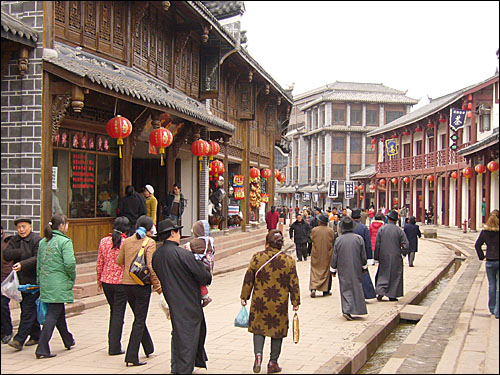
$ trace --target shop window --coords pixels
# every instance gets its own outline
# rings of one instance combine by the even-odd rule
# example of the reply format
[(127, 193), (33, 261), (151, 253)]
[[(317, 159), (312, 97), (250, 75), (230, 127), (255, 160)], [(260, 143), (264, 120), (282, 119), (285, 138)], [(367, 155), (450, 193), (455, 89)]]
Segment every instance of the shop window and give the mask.
[(366, 122), (368, 126), (378, 126), (378, 111), (376, 110), (367, 110), (366, 113)]
[(105, 135), (60, 129), (53, 143), (53, 150), (52, 213), (61, 213), (71, 218), (115, 217), (119, 196), (119, 189), (120, 163), (118, 158), (116, 141)]
[(488, 114), (484, 114), (479, 116), (479, 131), (482, 132), (489, 131), (491, 128), (490, 121), (491, 123), (491, 117), (489, 113)]

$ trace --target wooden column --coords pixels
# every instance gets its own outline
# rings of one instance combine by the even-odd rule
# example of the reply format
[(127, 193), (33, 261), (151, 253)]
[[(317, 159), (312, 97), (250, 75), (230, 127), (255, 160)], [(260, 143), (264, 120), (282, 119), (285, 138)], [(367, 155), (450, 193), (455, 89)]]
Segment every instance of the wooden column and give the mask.
[[(476, 223), (477, 213), (476, 207), (477, 185), (477, 175), (475, 170), (469, 180), (470, 185), (469, 186), (469, 196), (470, 198), (468, 204), (468, 217), (470, 217), (471, 221), (470, 225), (470, 229), (475, 231), (477, 227)], [(474, 160), (472, 158), (471, 163), (474, 170), (473, 164)]]
[(386, 193), (385, 206), (389, 212), (391, 209), (392, 208), (390, 203), (391, 199), (390, 194), (390, 186), (391, 182), (389, 178), (387, 178), (386, 181)]
[(462, 222), (462, 177), (463, 179), (462, 174), (460, 170), (457, 170), (458, 177), (457, 182), (457, 187), (456, 210), (456, 224), (458, 228), (461, 228)]
[(374, 201), (375, 211), (377, 212), (379, 208), (378, 205), (378, 197), (379, 193), (378, 188), (378, 184), (377, 180), (374, 181), (375, 189), (374, 196), (375, 194)]
[(224, 190), (226, 194), (225, 195), (223, 202), (223, 208), (224, 218), (222, 228), (225, 234), (226, 233), (228, 232), (228, 189), (229, 185), (228, 176), (229, 176), (228, 171), (228, 140), (224, 138), (223, 140), (224, 154)]
[(410, 188), (409, 186), (410, 192), (410, 203), (409, 216), (416, 216), (415, 212), (414, 214), (413, 205), (414, 204), (413, 197), (413, 176), (410, 176)]
[(450, 177), (449, 173), (445, 173), (445, 187), (444, 185), (445, 193), (445, 201), (443, 202), (444, 206), (443, 223), (444, 226), (449, 227), (449, 210), (450, 204), (449, 206), (450, 192)]
[(52, 123), (54, 114), (53, 101), (53, 97), (50, 90), (50, 75), (44, 71), (42, 85), (43, 85), (42, 100), (43, 103), (42, 108), (42, 121), (41, 170), (41, 201), (40, 224), (40, 233), (43, 237), (43, 227), (50, 221), (52, 213), (52, 171), (53, 161), (52, 138)]
[(439, 214), (441, 213), (439, 209), (438, 208), (438, 198), (437, 194), (438, 192), (437, 185), (438, 187), (438, 182), (437, 178), (438, 178), (436, 174), (432, 174), (434, 175), (434, 184), (433, 182), (434, 188), (434, 200), (433, 204), (434, 208), (434, 219), (433, 217), (434, 224), (438, 225), (437, 224), (437, 218), (439, 212)]
[[(491, 210), (491, 174), (493, 173), (488, 170), (486, 170), (485, 175), (485, 203), (485, 213), (486, 215), (485, 220), (487, 220), (490, 212)], [(484, 160), (487, 161), (487, 160), (488, 159)]]
[[(425, 187), (426, 181), (425, 176), (422, 174), (420, 178), (421, 178), (422, 182), (421, 187), (422, 185), (422, 199), (421, 216), (424, 224), (426, 222), (425, 217), (425, 199), (426, 185)], [(423, 146), (424, 148), (424, 145)]]
[(250, 128), (249, 121), (243, 121), (245, 128), (243, 132), (243, 139), (242, 162), (241, 166), (242, 168), (241, 173), (244, 177), (244, 190), (245, 198), (241, 202), (241, 208), (243, 219), (241, 223), (241, 227), (242, 231), (246, 231), (246, 225), (249, 219), (249, 195), (250, 191), (249, 180), (249, 174), (250, 152), (249, 148), (250, 134)]

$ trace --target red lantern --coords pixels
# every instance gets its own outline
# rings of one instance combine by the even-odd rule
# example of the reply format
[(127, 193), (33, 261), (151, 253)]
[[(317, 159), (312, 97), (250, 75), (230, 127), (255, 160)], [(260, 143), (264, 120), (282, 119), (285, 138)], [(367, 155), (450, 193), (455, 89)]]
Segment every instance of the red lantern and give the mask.
[(157, 128), (150, 133), (149, 140), (151, 145), (159, 148), (159, 152), (161, 157), (161, 166), (165, 165), (164, 164), (164, 159), (163, 159), (165, 152), (165, 148), (171, 145), (173, 138), (172, 133), (168, 129), (164, 128)]
[(495, 161), (490, 161), (487, 165), (487, 169), (492, 173), (499, 169), (499, 164)]
[(409, 136), (410, 134), (410, 132), (406, 130), (403, 132), (404, 137), (405, 136)]
[(269, 179), (272, 175), (272, 171), (271, 170), (266, 168), (267, 169), (263, 169), (261, 172), (262, 177), (267, 180), (268, 177)]
[(372, 138), (371, 140), (371, 144), (375, 144), (376, 142), (376, 138)]
[(447, 120), (445, 116), (441, 114), (439, 120), (440, 123), (446, 123)]
[(472, 116), (472, 111), (468, 110), (470, 111), (467, 111), (467, 118), (471, 118)]
[(203, 159), (203, 156), (207, 156), (209, 151), (210, 146), (209, 143), (201, 139), (196, 140), (198, 141), (193, 142), (191, 149), (193, 154), (198, 157), (200, 164), (200, 172), (202, 167), (201, 163)]
[(364, 186), (363, 185), (359, 185), (357, 188), (360, 192), (364, 190)]
[(419, 126), (416, 126), (418, 127), (414, 130), (417, 132), (422, 132), (423, 129)]
[(427, 179), (431, 184), (434, 180), (434, 175), (428, 175), (427, 178)]
[(467, 109), (471, 110), (472, 108), (472, 104), (470, 101), (467, 106)]
[(456, 180), (458, 179), (458, 173), (455, 171), (451, 173), (451, 178), (452, 178)]
[(476, 173), (480, 174), (480, 175), (486, 171), (486, 167), (484, 165), (480, 164), (479, 164), (475, 166), (475, 169)]
[(369, 187), (372, 192), (375, 190), (376, 186), (375, 184), (370, 184)]
[(427, 125), (428, 128), (433, 128), (434, 126), (434, 125), (429, 119), (429, 121)]
[(465, 178), (466, 176), (467, 183), (470, 177), (471, 177), (473, 173), (473, 169), (469, 167), (467, 167), (462, 170), (462, 173)]
[(122, 158), (122, 153), (121, 148), (123, 144), (123, 138), (127, 137), (131, 134), (132, 130), (132, 125), (130, 121), (126, 118), (119, 115), (108, 121), (106, 128), (107, 134), (113, 138), (117, 139), (117, 144), (119, 147), (119, 157)]
[(278, 181), (281, 183), (285, 182), (286, 178), (286, 176), (284, 174), (280, 173), (279, 176)]
[(385, 185), (386, 181), (386, 180), (382, 178), (382, 179), (379, 180), (379, 182), (383, 187)]
[(217, 155), (219, 153), (220, 149), (220, 147), (218, 143), (214, 141), (209, 141), (210, 148), (208, 154), (209, 156), (210, 154), (210, 160), (213, 160), (213, 157)]
[(391, 137), (391, 138), (395, 139), (398, 138), (398, 135), (394, 132)]
[(407, 176), (403, 178), (403, 182), (407, 185), (410, 181), (410, 178)]
[(391, 179), (391, 181), (395, 186), (398, 182), (398, 179), (394, 177), (394, 178)]
[(258, 178), (260, 176), (260, 172), (259, 169), (252, 167), (249, 172), (250, 178)]
[(209, 174), (216, 177), (224, 173), (224, 166), (222, 162), (218, 160), (213, 160), (210, 164)]

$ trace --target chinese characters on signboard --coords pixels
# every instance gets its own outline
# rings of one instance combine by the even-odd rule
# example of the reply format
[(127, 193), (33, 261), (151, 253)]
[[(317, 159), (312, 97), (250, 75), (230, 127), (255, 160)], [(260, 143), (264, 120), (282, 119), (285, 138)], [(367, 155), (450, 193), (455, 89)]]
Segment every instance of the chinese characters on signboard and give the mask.
[(311, 194), (308, 192), (304, 192), (303, 195), (303, 200), (305, 201), (309, 201), (311, 198)]
[(244, 185), (243, 187), (244, 181), (244, 176), (242, 175), (235, 175), (233, 178), (234, 200), (242, 200), (245, 198)]
[(398, 144), (397, 139), (391, 139), (393, 138), (385, 140), (385, 143), (388, 157), (389, 156), (394, 156), (398, 154)]
[(72, 158), (72, 189), (94, 189), (95, 179), (95, 160), (91, 160), (86, 153), (77, 153), (75, 152), (71, 154)]
[(313, 201), (315, 202), (319, 202), (319, 193), (314, 192), (313, 195)]
[(300, 193), (295, 193), (295, 200), (300, 201), (301, 196)]
[(344, 195), (345, 199), (349, 199), (354, 198), (354, 182), (352, 181), (344, 181)]
[(465, 122), (466, 114), (466, 110), (451, 108), (450, 111), (450, 129), (451, 127), (454, 131), (458, 131), (461, 127), (462, 128)]
[(328, 197), (331, 198), (337, 198), (338, 196), (338, 180), (330, 180), (329, 184), (328, 193)]

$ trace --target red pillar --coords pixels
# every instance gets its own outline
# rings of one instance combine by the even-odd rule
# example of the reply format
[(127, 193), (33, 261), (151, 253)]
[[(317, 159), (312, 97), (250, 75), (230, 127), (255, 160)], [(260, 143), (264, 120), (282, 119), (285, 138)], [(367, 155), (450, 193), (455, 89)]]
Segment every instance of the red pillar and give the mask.
[(476, 224), (476, 220), (477, 216), (476, 214), (477, 210), (476, 209), (477, 175), (474, 170), (471, 177), (469, 180), (470, 185), (469, 186), (469, 198), (470, 196), (468, 207), (468, 211), (469, 215), (467, 216), (471, 218), (470, 229), (472, 230), (476, 230), (477, 225)]
[(426, 184), (426, 180), (424, 175), (421, 175), (422, 183), (422, 198), (421, 217), (424, 223), (425, 223), (425, 200)]
[(463, 179), (462, 174), (460, 170), (457, 171), (458, 174), (457, 185), (456, 211), (456, 226), (461, 229), (462, 223), (462, 177)]
[(486, 199), (485, 206), (485, 213), (486, 215), (485, 220), (487, 220), (490, 212), (491, 210), (491, 182), (491, 173), (488, 169), (485, 173), (485, 201)]
[(449, 184), (450, 180), (450, 177), (448, 173), (445, 173), (445, 188), (444, 186), (445, 192), (445, 202), (443, 202), (444, 206), (444, 211), (443, 224), (448, 227), (449, 225), (449, 194), (450, 188)]

